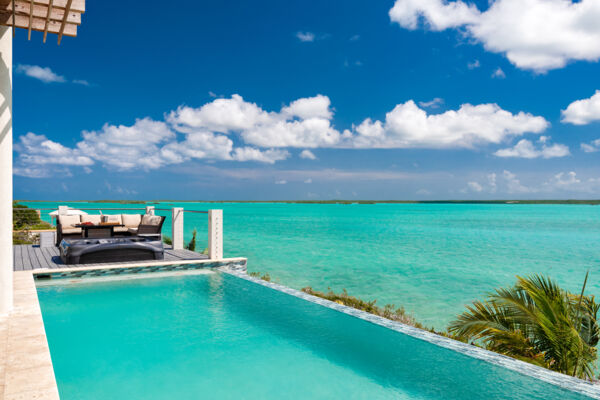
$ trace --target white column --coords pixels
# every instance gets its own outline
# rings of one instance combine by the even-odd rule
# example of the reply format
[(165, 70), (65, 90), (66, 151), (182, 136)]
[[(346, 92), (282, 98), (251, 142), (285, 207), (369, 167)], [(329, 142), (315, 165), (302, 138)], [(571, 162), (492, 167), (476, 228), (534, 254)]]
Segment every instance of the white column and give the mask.
[(184, 248), (183, 232), (184, 228), (184, 208), (172, 208), (172, 244), (174, 250), (179, 250)]
[(223, 259), (223, 211), (214, 209), (215, 210), (209, 210), (208, 217), (208, 227), (209, 229), (208, 246), (209, 259)]
[(155, 211), (155, 207), (153, 206), (146, 206), (146, 214), (149, 215), (154, 215)]
[(10, 27), (0, 26), (0, 314), (11, 312), (13, 305), (13, 272), (12, 217), (13, 186), (12, 179), (12, 31)]

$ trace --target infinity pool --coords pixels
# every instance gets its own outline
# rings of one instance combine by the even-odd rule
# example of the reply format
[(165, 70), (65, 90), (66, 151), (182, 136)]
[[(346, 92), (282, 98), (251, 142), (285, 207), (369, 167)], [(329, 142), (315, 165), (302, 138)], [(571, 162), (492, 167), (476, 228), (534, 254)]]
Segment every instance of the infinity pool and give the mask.
[(200, 275), (39, 286), (38, 293), (61, 399), (328, 399), (337, 398), (362, 399), (583, 399), (583, 396), (467, 356), (221, 272)]

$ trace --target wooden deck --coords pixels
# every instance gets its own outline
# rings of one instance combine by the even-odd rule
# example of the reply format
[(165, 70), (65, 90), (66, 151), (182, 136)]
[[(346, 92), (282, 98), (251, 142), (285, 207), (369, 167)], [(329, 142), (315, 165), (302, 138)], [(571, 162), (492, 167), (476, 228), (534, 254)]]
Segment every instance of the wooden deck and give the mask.
[[(115, 263), (95, 264), (76, 264), (68, 265), (64, 264), (60, 258), (59, 249), (55, 247), (46, 247), (42, 248), (38, 246), (26, 245), (13, 245), (14, 255), (14, 271), (23, 271), (39, 269), (77, 268), (81, 267), (104, 266), (108, 266), (115, 265)], [(164, 262), (175, 262), (185, 260), (207, 260), (208, 256), (188, 250), (174, 250), (169, 248), (165, 248)], [(133, 264), (140, 263), (138, 260), (131, 262), (120, 262), (117, 264)]]

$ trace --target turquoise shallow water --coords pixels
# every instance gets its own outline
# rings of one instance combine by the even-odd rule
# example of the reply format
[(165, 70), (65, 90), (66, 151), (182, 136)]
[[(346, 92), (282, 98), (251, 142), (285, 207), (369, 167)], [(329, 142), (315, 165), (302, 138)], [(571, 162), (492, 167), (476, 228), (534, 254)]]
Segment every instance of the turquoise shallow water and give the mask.
[[(350, 293), (365, 299), (377, 299), (381, 305), (388, 303), (402, 305), (425, 324), (442, 328), (469, 303), (497, 287), (514, 284), (516, 275), (546, 273), (570, 290), (579, 291), (587, 268), (591, 271), (588, 293), (600, 295), (600, 207), (581, 205), (515, 205), (406, 204), (344, 205), (299, 204), (249, 204), (162, 203), (155, 206), (169, 208), (175, 206), (198, 210), (224, 208), (225, 255), (248, 257), (250, 271), (267, 272), (280, 283), (296, 288), (308, 286), (321, 290), (346, 288)], [(195, 227), (199, 232), (199, 248), (206, 246), (206, 215), (187, 213), (184, 218), (187, 238)], [(67, 203), (75, 207), (124, 207), (118, 204)], [(36, 203), (28, 203), (33, 207), (56, 207), (58, 203)], [(170, 222), (166, 221), (165, 232), (170, 235)]]
[(216, 273), (207, 275), (38, 287), (38, 293), (61, 399), (287, 399), (311, 398), (320, 399), (482, 399), (582, 399), (579, 395), (463, 355), (231, 276)]

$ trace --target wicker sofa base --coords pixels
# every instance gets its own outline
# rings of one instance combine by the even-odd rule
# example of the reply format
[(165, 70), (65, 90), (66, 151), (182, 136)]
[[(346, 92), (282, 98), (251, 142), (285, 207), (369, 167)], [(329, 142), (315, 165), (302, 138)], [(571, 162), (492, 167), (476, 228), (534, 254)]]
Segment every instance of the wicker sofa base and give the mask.
[(59, 245), (61, 259), (66, 264), (78, 264), (109, 263), (131, 261), (154, 260), (160, 260), (164, 259), (164, 250), (163, 245), (160, 239), (134, 236), (134, 237), (111, 238), (99, 239), (63, 239)]

